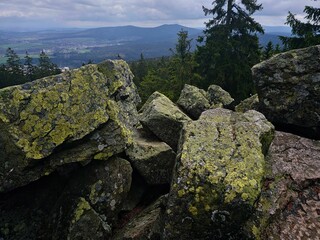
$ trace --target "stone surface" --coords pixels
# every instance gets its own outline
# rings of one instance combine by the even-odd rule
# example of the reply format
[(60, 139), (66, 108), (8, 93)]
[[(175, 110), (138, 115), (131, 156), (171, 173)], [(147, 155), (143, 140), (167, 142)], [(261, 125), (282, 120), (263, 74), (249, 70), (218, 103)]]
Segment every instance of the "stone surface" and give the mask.
[(90, 65), (58, 75), (44, 78), (23, 85), (10, 87), (0, 90), (0, 156), (0, 191), (5, 191), (26, 184), (52, 172), (56, 167), (67, 163), (81, 161), (87, 162), (93, 159), (104, 159), (122, 151), (132, 140), (132, 127), (138, 123), (137, 112), (135, 107), (139, 100), (135, 87), (132, 81), (133, 76), (126, 63), (120, 61), (107, 61), (97, 65)]
[(265, 160), (264, 156), (273, 138), (274, 126), (265, 119), (261, 113), (254, 111), (249, 111), (243, 114), (219, 108), (204, 112), (198, 121), (185, 123), (182, 132), (176, 165), (170, 191), (165, 223), (164, 239), (245, 239), (246, 235), (241, 230), (243, 225), (250, 216), (261, 191), (261, 184), (264, 174)]
[(320, 52), (320, 46), (314, 46), (308, 48), (289, 51), (275, 56), (263, 62), (256, 65), (252, 68), (253, 76), (260, 101), (260, 111), (272, 122), (276, 124), (284, 124), (304, 128), (303, 134), (307, 134), (307, 130), (311, 136), (318, 139), (320, 138), (320, 70), (319, 66), (320, 62), (319, 56)]
[(140, 174), (144, 178), (147, 183), (151, 185), (162, 184), (169, 184), (171, 181), (171, 177), (175, 160), (176, 155), (173, 151), (170, 146), (154, 137), (148, 136), (141, 132), (144, 130), (140, 130), (133, 139), (133, 144), (126, 151), (126, 153), (129, 158), (132, 165)]
[[(81, 235), (81, 232), (86, 235), (88, 231), (91, 235), (91, 239), (104, 239), (112, 234), (112, 229), (117, 221), (118, 215), (130, 189), (131, 181), (132, 169), (129, 162), (120, 158), (112, 158), (106, 161), (94, 162), (82, 169), (77, 171), (68, 184), (56, 205), (49, 223), (48, 239), (51, 235), (55, 239), (75, 239), (69, 236)], [(97, 233), (93, 232), (98, 228), (100, 229)]]
[(254, 110), (259, 111), (259, 99), (257, 94), (255, 94), (250, 97), (242, 101), (236, 106), (235, 107), (235, 111), (240, 112), (245, 112), (249, 110)]
[(194, 119), (198, 119), (202, 112), (209, 109), (210, 108), (210, 104), (208, 98), (207, 93), (203, 90), (191, 85), (185, 84), (183, 89), (182, 90), (179, 98), (177, 102), (177, 103), (188, 115)]
[(115, 234), (111, 239), (114, 240), (120, 240), (124, 239), (129, 240), (152, 239), (154, 240), (161, 239), (163, 226), (163, 218), (167, 199), (166, 196), (162, 196), (156, 201), (136, 216), (133, 217), (122, 229), (118, 230)]
[(320, 223), (319, 219), (320, 199), (320, 142), (300, 137), (292, 134), (281, 132), (276, 132), (274, 140), (270, 147), (267, 159), (267, 163), (268, 169), (261, 197), (258, 203), (258, 209), (260, 213), (251, 226), (257, 239), (320, 239)]
[(140, 119), (141, 123), (156, 135), (160, 139), (168, 144), (174, 150), (176, 150), (178, 142), (180, 135), (180, 131), (184, 122), (192, 120), (188, 116), (181, 111), (172, 101), (161, 93), (155, 92), (150, 97), (144, 105), (140, 111)]
[(216, 108), (227, 107), (231, 105), (234, 101), (234, 100), (230, 95), (230, 94), (217, 85), (210, 85), (208, 88), (207, 92), (210, 104), (211, 104), (211, 108)]

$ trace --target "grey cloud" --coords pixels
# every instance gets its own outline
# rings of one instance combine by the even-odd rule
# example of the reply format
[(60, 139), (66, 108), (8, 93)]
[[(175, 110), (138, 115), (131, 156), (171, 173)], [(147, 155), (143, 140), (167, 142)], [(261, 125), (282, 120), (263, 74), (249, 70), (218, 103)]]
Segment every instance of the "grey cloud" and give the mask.
[[(179, 23), (195, 21), (205, 18), (204, 14), (202, 10), (202, 5), (210, 7), (213, 0), (117, 0), (71, 0), (67, 1), (63, 0), (0, 0), (0, 29), (5, 24), (9, 24), (14, 25), (14, 22), (18, 23), (22, 21), (26, 22), (35, 22), (47, 24), (48, 22), (64, 24), (71, 26), (73, 24), (81, 28), (81, 24), (94, 26), (111, 25), (121, 25), (125, 23), (131, 23), (142, 24), (145, 22), (153, 22), (157, 23), (166, 22)], [(301, 14), (305, 5), (320, 5), (312, 0), (261, 0), (257, 1), (263, 4), (263, 10), (255, 15), (264, 25), (268, 25), (268, 21), (274, 23), (283, 24), (288, 11), (299, 14)]]

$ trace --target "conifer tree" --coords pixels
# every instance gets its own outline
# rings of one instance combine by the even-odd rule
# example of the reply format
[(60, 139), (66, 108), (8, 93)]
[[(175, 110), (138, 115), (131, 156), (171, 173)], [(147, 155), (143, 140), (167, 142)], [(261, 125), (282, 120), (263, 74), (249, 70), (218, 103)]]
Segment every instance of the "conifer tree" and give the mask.
[(26, 51), (24, 66), (25, 68), (25, 74), (24, 72), (26, 80), (27, 81), (31, 81), (35, 79), (35, 73), (36, 69), (34, 65), (33, 64), (33, 60), (30, 56), (28, 52)]
[(306, 22), (301, 21), (297, 19), (295, 15), (289, 11), (287, 18), (286, 24), (292, 28), (292, 37), (287, 37), (281, 36), (280, 38), (283, 43), (286, 50), (306, 47), (315, 45), (320, 44), (320, 8), (317, 8), (309, 6), (305, 6), (304, 13), (306, 13), (305, 20), (306, 18)]
[(258, 38), (256, 33), (263, 33), (263, 29), (261, 25), (254, 20), (251, 16), (257, 11), (262, 10), (262, 4), (257, 4), (257, 0), (242, 0), (238, 1), (232, 0), (216, 0), (212, 2), (213, 8), (211, 9), (203, 7), (204, 14), (213, 16), (206, 24), (206, 28), (204, 32), (204, 36), (197, 39), (202, 45), (198, 46), (196, 54), (196, 58), (199, 65), (198, 72), (204, 77), (203, 88), (207, 87), (211, 84), (218, 84), (226, 90), (235, 98), (239, 100), (249, 96), (254, 90), (253, 84), (251, 78), (251, 67), (259, 61), (260, 57)]
[(48, 55), (43, 51), (42, 50), (39, 56), (39, 64), (37, 70), (36, 77), (39, 78), (52, 75), (59, 74), (61, 71), (56, 64), (52, 63), (52, 62)]

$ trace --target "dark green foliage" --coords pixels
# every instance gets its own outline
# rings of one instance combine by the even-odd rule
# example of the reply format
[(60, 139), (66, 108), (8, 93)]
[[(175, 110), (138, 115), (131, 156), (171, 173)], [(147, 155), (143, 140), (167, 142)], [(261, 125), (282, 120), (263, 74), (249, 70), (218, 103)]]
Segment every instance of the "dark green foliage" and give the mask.
[(210, 9), (203, 7), (205, 15), (211, 15), (214, 17), (206, 23), (206, 29), (203, 36), (197, 40), (203, 45), (198, 46), (196, 53), (196, 59), (199, 65), (198, 70), (200, 75), (204, 77), (204, 81), (201, 84), (203, 88), (207, 88), (210, 84), (215, 84), (219, 85), (226, 90), (238, 101), (247, 97), (254, 92), (254, 88), (251, 77), (251, 68), (254, 64), (258, 63), (260, 59), (260, 55), (258, 39), (256, 33), (263, 33), (262, 26), (250, 16), (263, 8), (256, 0), (243, 0), (238, 4), (233, 0), (217, 0), (212, 2), (214, 8)]
[(24, 65), (25, 69), (25, 74), (24, 74), (27, 81), (33, 81), (31, 80), (35, 79), (35, 74), (36, 68), (33, 64), (33, 59), (29, 56), (28, 52), (26, 52)]
[(57, 65), (53, 63), (52, 62), (48, 55), (43, 51), (42, 50), (39, 56), (39, 64), (36, 70), (36, 78), (41, 78), (43, 77), (57, 74), (61, 72)]
[(42, 51), (40, 55), (39, 64), (38, 66), (33, 64), (33, 60), (27, 52), (24, 58), (24, 64), (21, 64), (21, 60), (12, 48), (7, 48), (6, 55), (7, 59), (6, 64), (0, 65), (0, 88), (1, 88), (13, 85), (21, 84), (40, 78), (51, 75), (58, 74), (61, 72), (57, 65), (53, 64), (48, 56)]
[(173, 54), (171, 57), (151, 60), (146, 61), (141, 53), (140, 61), (131, 63), (131, 67), (135, 76), (134, 81), (138, 87), (139, 93), (143, 102), (155, 91), (158, 91), (164, 94), (174, 101), (178, 99), (180, 93), (185, 83), (197, 85), (200, 81), (200, 76), (194, 72), (196, 64), (193, 53), (191, 53), (191, 41), (193, 40), (188, 38), (188, 32), (184, 30), (178, 31), (178, 38), (177, 43), (174, 49), (170, 49)]
[(305, 6), (304, 13), (306, 13), (305, 20), (306, 18), (306, 22), (301, 22), (303, 21), (298, 20), (294, 14), (290, 12), (289, 13), (286, 24), (292, 28), (292, 37), (287, 37), (281, 36), (280, 38), (284, 45), (286, 50), (302, 48), (315, 45), (320, 44), (320, 8), (317, 8), (309, 6)]

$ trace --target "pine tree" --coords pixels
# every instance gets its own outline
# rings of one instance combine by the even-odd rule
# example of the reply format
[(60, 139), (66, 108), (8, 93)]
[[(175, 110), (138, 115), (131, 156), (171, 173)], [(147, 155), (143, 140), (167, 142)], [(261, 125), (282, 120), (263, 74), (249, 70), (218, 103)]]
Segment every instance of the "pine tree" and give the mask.
[(31, 81), (35, 79), (35, 74), (36, 68), (33, 64), (33, 60), (30, 56), (26, 50), (26, 52), (24, 65), (25, 71), (25, 77), (27, 81)]
[(12, 48), (8, 48), (6, 51), (6, 55), (5, 55), (7, 59), (6, 64), (6, 69), (12, 76), (14, 79), (15, 77), (17, 78), (22, 76), (23, 75), (22, 66), (20, 62), (20, 58), (19, 57), (16, 53)]
[(275, 50), (272, 42), (270, 41), (269, 41), (264, 49), (262, 56), (263, 61), (264, 60), (268, 59), (273, 55), (274, 55)]
[(207, 87), (211, 84), (217, 84), (229, 91), (232, 96), (238, 100), (242, 99), (253, 93), (254, 89), (251, 77), (251, 67), (260, 60), (260, 55), (258, 39), (256, 33), (263, 33), (262, 26), (251, 17), (252, 14), (262, 9), (262, 4), (257, 4), (257, 0), (241, 0), (239, 4), (234, 0), (214, 0), (212, 9), (203, 7), (204, 14), (214, 16), (206, 24), (206, 28), (204, 32), (204, 37), (201, 37), (197, 40), (203, 45), (197, 46), (196, 59), (199, 64), (198, 72), (206, 79), (202, 84), (203, 89)]
[(281, 36), (280, 38), (283, 43), (286, 50), (306, 47), (315, 45), (320, 44), (320, 8), (317, 8), (309, 6), (305, 6), (304, 13), (306, 13), (305, 19), (308, 21), (304, 22), (297, 19), (295, 15), (289, 11), (289, 15), (287, 16), (287, 20), (285, 24), (289, 25), (292, 29), (292, 37), (287, 37)]
[(42, 50), (39, 56), (39, 62), (36, 75), (36, 78), (41, 78), (47, 76), (53, 75), (61, 73), (61, 71), (56, 64), (52, 63), (52, 62), (48, 55), (43, 51)]

